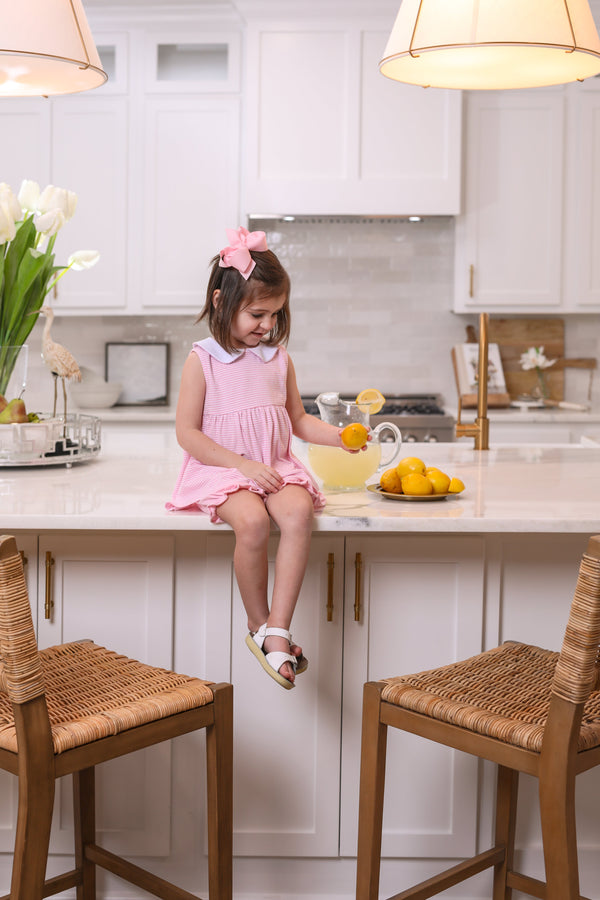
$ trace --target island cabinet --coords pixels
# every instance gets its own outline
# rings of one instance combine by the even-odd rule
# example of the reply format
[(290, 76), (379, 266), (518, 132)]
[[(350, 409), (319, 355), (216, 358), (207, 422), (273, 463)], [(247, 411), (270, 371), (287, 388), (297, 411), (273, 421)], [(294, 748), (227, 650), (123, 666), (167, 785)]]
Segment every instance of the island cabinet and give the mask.
[[(587, 535), (578, 534), (424, 533), (348, 530), (339, 522), (316, 530), (292, 629), (310, 662), (292, 691), (285, 691), (267, 676), (246, 646), (247, 623), (233, 568), (234, 537), (226, 526), (200, 530), (149, 533), (94, 531), (16, 532), (27, 561), (27, 575), (41, 646), (86, 637), (151, 663), (234, 685), (234, 841), (236, 894), (243, 898), (261, 895), (300, 898), (354, 897), (362, 694), (364, 681), (417, 671), (469, 656), (509, 638), (559, 648)], [(388, 893), (427, 877), (446, 859), (458, 860), (490, 844), (495, 783), (492, 768), (446, 748), (394, 732), (389, 738), (382, 860), (382, 889)], [(146, 858), (147, 866), (204, 897), (206, 874), (202, 737), (189, 735), (137, 758), (133, 766), (119, 759), (98, 772), (104, 790), (99, 812), (101, 839), (121, 853)], [(598, 772), (582, 778), (578, 819), (583, 894), (594, 897), (599, 878), (597, 818)], [(518, 850), (541, 875), (543, 871), (534, 782), (524, 777), (522, 787), (525, 802), (518, 824)], [(0, 891), (8, 891), (16, 811), (16, 780), (3, 775), (0, 827)], [(49, 872), (58, 872), (71, 848), (69, 783), (58, 789)], [(272, 588), (278, 537), (274, 533), (269, 550), (269, 581)], [(488, 882), (481, 882), (469, 896), (481, 900), (491, 894)], [(120, 898), (118, 882), (106, 884), (107, 900)]]
[[(248, 627), (231, 565), (232, 536), (208, 537), (209, 590), (217, 596), (231, 595), (231, 679), (235, 686), (235, 855), (242, 856), (330, 857), (355, 855), (356, 849), (362, 689), (365, 680), (451, 661), (481, 651), (483, 604), (483, 543), (479, 538), (374, 536), (348, 537), (314, 534), (309, 563), (293, 622), (293, 634), (311, 660), (307, 672), (297, 676), (297, 687), (288, 693), (261, 672), (243, 640)], [(425, 754), (409, 740), (398, 743), (404, 771), (411, 770), (410, 784), (397, 787), (403, 802), (394, 805), (386, 821), (385, 855), (428, 857), (462, 856), (472, 852), (476, 835), (477, 799), (476, 765), (472, 760), (434, 748)], [(228, 634), (225, 609), (221, 609), (222, 627), (211, 632)], [(272, 555), (269, 574), (272, 582), (274, 559)], [(392, 762), (392, 773), (401, 764)]]
[(248, 214), (361, 214), (374, 215), (423, 214), (457, 214), (460, 206), (460, 184), (461, 92), (439, 90), (430, 92), (383, 78), (378, 69), (391, 24), (371, 16), (368, 22), (323, 16), (281, 19), (280, 4), (276, 15), (267, 20), (251, 19), (247, 29), (247, 56), (244, 83), (245, 126), (244, 131), (242, 210)]

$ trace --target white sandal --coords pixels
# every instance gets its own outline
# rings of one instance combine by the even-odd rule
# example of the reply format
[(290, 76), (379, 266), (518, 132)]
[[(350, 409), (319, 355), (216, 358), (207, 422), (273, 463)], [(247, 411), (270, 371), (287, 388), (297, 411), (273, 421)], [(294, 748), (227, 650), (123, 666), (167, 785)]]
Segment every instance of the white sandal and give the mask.
[[(279, 670), (285, 662), (290, 662), (295, 674), (298, 674), (298, 658), (282, 651), (263, 652), (264, 640), (269, 636), (276, 636), (285, 638), (290, 644), (291, 636), (289, 631), (275, 627), (270, 627), (265, 623), (255, 632), (249, 632), (245, 640), (246, 644), (270, 677), (287, 690), (291, 689), (296, 685), (280, 674)], [(305, 671), (308, 664), (304, 657), (300, 658), (305, 664), (301, 671)]]

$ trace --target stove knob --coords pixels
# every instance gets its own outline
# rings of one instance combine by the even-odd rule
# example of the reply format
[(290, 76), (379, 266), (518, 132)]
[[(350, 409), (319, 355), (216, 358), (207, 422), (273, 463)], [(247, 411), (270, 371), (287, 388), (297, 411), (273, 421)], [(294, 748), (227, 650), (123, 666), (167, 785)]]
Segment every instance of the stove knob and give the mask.
[(424, 442), (438, 442), (438, 438), (434, 435), (430, 434), (427, 434), (424, 439)]
[(403, 438), (403, 442), (408, 443), (413, 442), (417, 442), (417, 437), (413, 434), (409, 434), (404, 437)]

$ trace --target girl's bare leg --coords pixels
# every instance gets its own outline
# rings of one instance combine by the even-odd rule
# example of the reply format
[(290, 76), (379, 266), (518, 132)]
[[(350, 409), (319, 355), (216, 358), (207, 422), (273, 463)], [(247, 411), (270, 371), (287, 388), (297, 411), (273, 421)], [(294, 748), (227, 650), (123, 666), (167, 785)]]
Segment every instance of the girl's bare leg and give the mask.
[(258, 495), (246, 490), (240, 490), (230, 496), (217, 510), (220, 517), (234, 529), (236, 540), (234, 555), (234, 566), (236, 577), (248, 619), (248, 629), (253, 632), (268, 620), (269, 612), (267, 596), (268, 565), (267, 558), (267, 549), (270, 530), (270, 518), (262, 498)]
[[(271, 608), (268, 620), (269, 626), (290, 629), (291, 621), (303, 580), (309, 555), (314, 509), (309, 492), (299, 485), (287, 485), (279, 491), (268, 495), (266, 502), (267, 509), (280, 531), (280, 536), (275, 565), (275, 576)], [(276, 637), (269, 637), (268, 651), (280, 650), (300, 656), (302, 652), (300, 647), (296, 646), (290, 651), (284, 638)], [(291, 666), (286, 663), (281, 669), (281, 674), (289, 680), (294, 682), (294, 673)]]

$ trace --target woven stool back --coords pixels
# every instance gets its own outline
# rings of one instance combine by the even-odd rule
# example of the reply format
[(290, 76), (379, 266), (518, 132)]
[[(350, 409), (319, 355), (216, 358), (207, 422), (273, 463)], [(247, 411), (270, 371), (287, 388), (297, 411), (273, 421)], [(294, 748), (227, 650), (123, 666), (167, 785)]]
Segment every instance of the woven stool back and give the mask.
[(582, 558), (574, 596), (560, 654), (556, 668), (552, 688), (553, 694), (573, 703), (584, 703), (591, 691), (597, 689), (600, 669), (600, 536), (590, 538), (586, 552)]
[(13, 703), (21, 704), (40, 696), (44, 693), (42, 674), (29, 601), (23, 571), (23, 564), (18, 552), (15, 539), (11, 536), (0, 536), (0, 655), (3, 665), (1, 686), (6, 692)]

